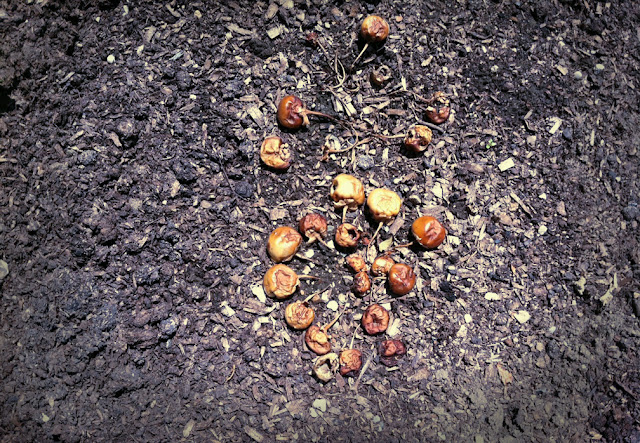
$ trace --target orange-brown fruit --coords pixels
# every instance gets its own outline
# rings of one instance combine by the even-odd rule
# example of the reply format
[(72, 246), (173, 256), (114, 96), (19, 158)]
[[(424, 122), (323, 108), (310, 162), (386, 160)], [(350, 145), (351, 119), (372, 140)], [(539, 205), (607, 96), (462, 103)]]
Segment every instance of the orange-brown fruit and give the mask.
[(278, 136), (273, 135), (265, 138), (260, 149), (260, 156), (262, 161), (268, 166), (274, 169), (281, 170), (287, 169), (290, 165), (291, 161), (291, 154), (287, 144), (283, 143), (282, 139)]
[(393, 219), (400, 211), (402, 204), (402, 200), (398, 194), (390, 190), (382, 188), (379, 188), (372, 191), (367, 198), (367, 205), (371, 214), (376, 221), (383, 222), (387, 222)]
[(368, 334), (373, 335), (386, 331), (389, 323), (389, 313), (385, 308), (377, 304), (373, 304), (368, 307), (363, 314), (361, 322), (363, 327)]
[(413, 125), (409, 130), (407, 136), (404, 140), (404, 146), (415, 153), (419, 153), (425, 151), (431, 142), (433, 133), (432, 133), (431, 129), (426, 126), (422, 125)]
[(336, 208), (341, 208), (346, 206), (349, 210), (355, 210), (365, 202), (365, 195), (363, 183), (360, 180), (353, 176), (348, 174), (340, 174), (334, 178), (330, 190), (330, 197), (334, 200)]
[(367, 43), (379, 43), (385, 41), (389, 34), (390, 29), (388, 23), (381, 17), (374, 15), (368, 15), (363, 21), (360, 32), (362, 39)]
[(339, 359), (340, 363), (340, 373), (343, 377), (350, 376), (355, 376), (360, 370), (362, 366), (362, 354), (360, 350), (354, 349), (347, 349), (342, 351), (341, 351)]
[(290, 95), (283, 98), (278, 105), (277, 114), (277, 121), (284, 127), (290, 129), (297, 129), (310, 123), (304, 111), (305, 107), (301, 99), (293, 95)]
[(380, 360), (383, 365), (388, 366), (394, 366), (397, 362), (398, 358), (406, 353), (406, 348), (402, 341), (398, 340), (385, 340), (380, 343), (379, 348)]
[(315, 318), (315, 314), (312, 308), (309, 307), (308, 303), (300, 301), (295, 301), (287, 306), (285, 310), (285, 320), (290, 327), (300, 330), (305, 329), (311, 325)]
[(299, 223), (299, 230), (304, 236), (308, 238), (308, 242), (311, 243), (315, 241), (321, 240), (325, 237), (328, 228), (326, 219), (323, 215), (316, 213), (309, 213), (302, 218)]
[(263, 284), (265, 292), (268, 296), (279, 299), (284, 299), (290, 296), (295, 292), (299, 285), (299, 276), (290, 268), (283, 264), (276, 264), (267, 271), (263, 280)]
[(362, 296), (371, 289), (371, 282), (367, 272), (363, 270), (359, 272), (354, 276), (352, 288), (353, 292), (358, 296)]
[(415, 220), (412, 226), (412, 232), (414, 237), (419, 243), (427, 248), (432, 249), (438, 247), (444, 240), (446, 236), (446, 230), (438, 220), (431, 216), (422, 216)]
[(395, 263), (393, 259), (388, 255), (381, 255), (376, 258), (373, 263), (371, 267), (371, 273), (375, 276), (386, 276), (391, 268)]
[(337, 227), (335, 237), (335, 242), (340, 246), (344, 248), (351, 248), (356, 247), (360, 238), (360, 233), (357, 228), (357, 227), (349, 223), (343, 223)]
[(367, 268), (366, 262), (362, 256), (358, 253), (354, 253), (346, 257), (347, 264), (353, 271), (357, 273), (364, 270), (366, 272)]
[(302, 241), (302, 237), (295, 229), (288, 226), (283, 226), (275, 229), (270, 235), (267, 244), (267, 250), (271, 258), (277, 263), (290, 260), (296, 253)]
[(440, 124), (444, 122), (449, 118), (450, 112), (450, 101), (448, 97), (441, 91), (435, 92), (430, 100), (430, 104), (427, 108), (425, 112), (428, 120), (435, 124)]
[(325, 330), (316, 325), (313, 325), (306, 330), (305, 337), (305, 342), (311, 351), (319, 355), (324, 355), (331, 351), (331, 344), (328, 336)]
[(405, 295), (411, 291), (415, 285), (416, 281), (416, 275), (411, 267), (403, 263), (395, 263), (390, 269), (388, 275), (389, 288), (395, 295)]

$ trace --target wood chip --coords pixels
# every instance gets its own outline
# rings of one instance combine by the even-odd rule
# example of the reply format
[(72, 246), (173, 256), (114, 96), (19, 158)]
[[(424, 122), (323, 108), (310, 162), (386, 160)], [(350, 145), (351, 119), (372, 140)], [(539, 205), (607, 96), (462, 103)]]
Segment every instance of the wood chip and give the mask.
[(264, 436), (261, 434), (255, 429), (249, 426), (245, 426), (244, 429), (245, 433), (255, 441), (260, 443), (264, 440)]
[(515, 163), (513, 158), (508, 158), (500, 163), (498, 166), (499, 170), (502, 172), (503, 172), (515, 166)]
[(183, 430), (183, 437), (188, 438), (195, 424), (195, 420), (191, 419), (186, 425), (184, 429)]

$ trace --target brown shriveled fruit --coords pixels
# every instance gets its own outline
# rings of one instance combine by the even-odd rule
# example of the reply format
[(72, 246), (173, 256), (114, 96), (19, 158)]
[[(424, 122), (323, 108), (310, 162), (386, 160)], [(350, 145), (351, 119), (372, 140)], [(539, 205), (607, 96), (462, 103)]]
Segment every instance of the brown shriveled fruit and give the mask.
[(371, 282), (367, 272), (363, 270), (359, 272), (354, 276), (352, 288), (353, 292), (358, 296), (362, 296), (371, 289)]
[(316, 213), (311, 213), (304, 216), (299, 223), (299, 230), (304, 236), (308, 238), (308, 243), (312, 243), (315, 241), (322, 241), (327, 233), (327, 223), (326, 219), (323, 215)]
[(380, 360), (382, 364), (389, 367), (394, 366), (397, 362), (398, 358), (406, 353), (406, 348), (402, 341), (398, 340), (385, 340), (380, 343), (379, 348)]
[(260, 158), (266, 165), (274, 169), (281, 170), (287, 169), (290, 165), (291, 161), (291, 154), (287, 144), (283, 143), (282, 139), (278, 136), (273, 135), (265, 138), (260, 149)]
[(385, 308), (377, 304), (373, 304), (368, 307), (363, 314), (361, 322), (363, 327), (368, 334), (373, 335), (386, 331), (389, 323), (389, 313)]
[(268, 296), (279, 299), (284, 299), (290, 296), (295, 292), (299, 285), (299, 276), (290, 268), (283, 264), (276, 264), (267, 271), (264, 277), (263, 282), (264, 290)]
[(427, 248), (432, 249), (438, 247), (444, 240), (446, 236), (446, 230), (438, 220), (431, 216), (422, 216), (415, 220), (412, 225), (412, 233), (414, 237), (419, 243)]
[(385, 41), (389, 34), (390, 29), (388, 23), (381, 17), (374, 15), (368, 15), (363, 21), (361, 27), (360, 34), (364, 42), (369, 43), (379, 43)]
[(288, 226), (283, 226), (275, 229), (270, 235), (267, 244), (267, 250), (271, 258), (277, 263), (290, 260), (296, 253), (302, 241), (302, 237), (295, 229)]
[(340, 374), (344, 377), (351, 376), (355, 376), (360, 370), (362, 366), (362, 354), (360, 350), (354, 349), (347, 349), (342, 351), (341, 351), (339, 359), (340, 365)]
[(311, 325), (315, 318), (315, 314), (312, 308), (309, 307), (308, 303), (300, 301), (296, 301), (288, 305), (285, 310), (285, 319), (288, 325), (294, 329), (300, 330), (305, 329)]
[(316, 325), (313, 325), (307, 329), (305, 335), (305, 342), (310, 350), (319, 355), (323, 355), (328, 353), (331, 349), (331, 344), (329, 340), (328, 336), (325, 330)]
[(411, 291), (415, 285), (416, 281), (416, 275), (411, 267), (403, 263), (395, 263), (390, 269), (388, 275), (389, 289), (390, 287), (391, 292), (397, 295), (405, 295)]
[(334, 371), (335, 373), (337, 369), (339, 364), (339, 358), (337, 354), (333, 353), (328, 353), (328, 354), (317, 357), (314, 363), (313, 368), (313, 374), (320, 380), (324, 382), (330, 381), (333, 377)]
[(376, 69), (373, 70), (370, 75), (370, 82), (376, 87), (380, 88), (384, 86), (390, 80), (392, 75), (391, 70), (387, 65), (383, 65)]
[(344, 248), (351, 248), (356, 247), (360, 238), (360, 233), (356, 226), (349, 223), (342, 223), (337, 227), (335, 235), (335, 242), (340, 246)]
[(348, 174), (340, 174), (334, 178), (330, 190), (330, 196), (335, 203), (336, 208), (346, 207), (350, 210), (355, 210), (365, 202), (365, 195), (363, 183), (360, 180), (353, 176)]
[(391, 268), (395, 263), (393, 259), (388, 255), (381, 255), (376, 258), (373, 263), (371, 267), (371, 273), (375, 276), (386, 276)]
[(418, 153), (425, 151), (431, 142), (433, 133), (432, 133), (431, 129), (426, 126), (422, 125), (415, 125), (410, 128), (406, 137), (404, 140), (404, 146), (413, 152)]
[(367, 266), (365, 261), (363, 257), (358, 253), (354, 253), (346, 257), (347, 264), (353, 271), (357, 273), (364, 270), (365, 271), (367, 270)]
[(426, 116), (428, 120), (435, 124), (440, 124), (444, 122), (449, 118), (450, 112), (450, 101), (448, 97), (441, 91), (436, 91), (433, 95), (430, 100), (430, 104), (427, 108), (425, 112)]
[(371, 214), (376, 221), (383, 222), (387, 222), (393, 219), (400, 211), (402, 204), (402, 200), (396, 192), (387, 189), (379, 188), (372, 191), (367, 198), (367, 205)]
[(308, 115), (315, 115), (327, 118), (332, 120), (336, 120), (334, 117), (320, 112), (312, 111), (307, 109), (301, 99), (293, 95), (290, 95), (283, 98), (278, 105), (277, 114), (277, 121), (284, 127), (290, 129), (297, 129), (303, 126), (309, 125)]

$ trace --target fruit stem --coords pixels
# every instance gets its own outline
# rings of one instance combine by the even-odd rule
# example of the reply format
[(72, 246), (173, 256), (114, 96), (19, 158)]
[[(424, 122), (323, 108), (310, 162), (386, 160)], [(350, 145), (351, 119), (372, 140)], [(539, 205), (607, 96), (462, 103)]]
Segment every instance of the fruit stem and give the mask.
[(369, 43), (365, 43), (364, 47), (363, 48), (354, 61), (351, 66), (349, 70), (352, 71), (354, 67), (357, 62), (361, 57), (367, 49), (369, 45)]

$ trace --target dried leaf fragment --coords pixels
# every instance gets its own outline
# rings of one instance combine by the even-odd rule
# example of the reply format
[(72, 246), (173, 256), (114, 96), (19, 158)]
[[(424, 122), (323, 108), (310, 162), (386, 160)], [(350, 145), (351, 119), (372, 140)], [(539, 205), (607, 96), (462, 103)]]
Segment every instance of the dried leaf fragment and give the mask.
[(508, 384), (512, 383), (514, 379), (513, 375), (499, 363), (497, 363), (496, 368), (497, 366), (498, 373), (500, 377), (502, 382), (505, 386)]

